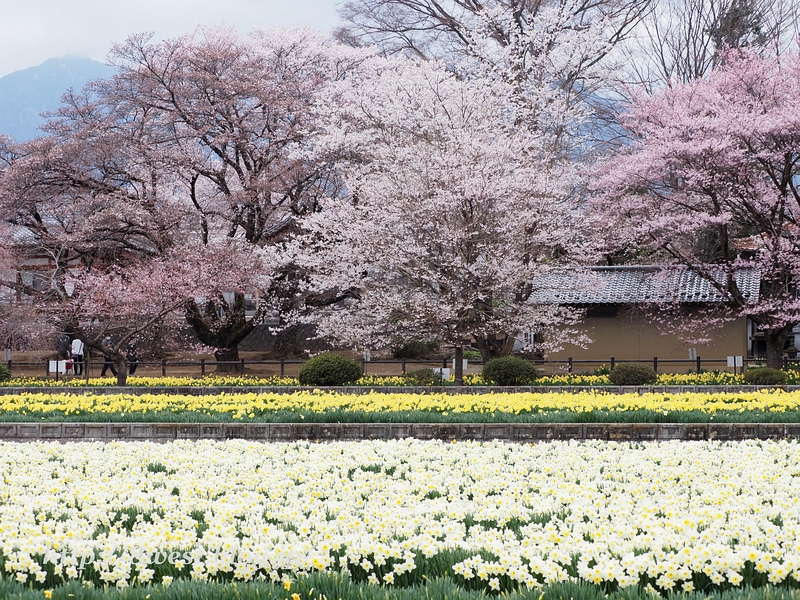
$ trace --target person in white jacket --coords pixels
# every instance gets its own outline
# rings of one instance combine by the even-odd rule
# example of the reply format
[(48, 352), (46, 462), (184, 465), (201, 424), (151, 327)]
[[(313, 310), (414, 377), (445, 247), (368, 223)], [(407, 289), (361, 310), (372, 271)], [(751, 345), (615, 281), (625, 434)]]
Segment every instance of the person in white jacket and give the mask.
[(84, 342), (78, 338), (75, 338), (71, 344), (71, 356), (73, 364), (73, 371), (75, 375), (82, 375), (84, 356)]

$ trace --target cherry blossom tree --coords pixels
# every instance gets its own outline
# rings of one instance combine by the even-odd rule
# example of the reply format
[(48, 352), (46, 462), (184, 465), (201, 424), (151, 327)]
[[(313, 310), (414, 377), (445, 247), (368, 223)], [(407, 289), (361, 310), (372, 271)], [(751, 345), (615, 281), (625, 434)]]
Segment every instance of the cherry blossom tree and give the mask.
[[(145, 142), (133, 127), (109, 126), (114, 119), (85, 98), (63, 109), (61, 121), (51, 123), (52, 135), (19, 145), (6, 140), (3, 154), (8, 158), (0, 175), (0, 214), (11, 232), (0, 243), (14, 262), (14, 269), (4, 269), (3, 286), (15, 293), (18, 310), (26, 301), (48, 323), (59, 331), (72, 331), (74, 323), (67, 320), (72, 288), (67, 286), (69, 272), (81, 269), (97, 272), (158, 256), (181, 241), (181, 235), (175, 235), (186, 223), (187, 210), (181, 208), (171, 192), (170, 180), (152, 170)], [(80, 125), (66, 115), (79, 108), (82, 114)]]
[(330, 199), (321, 210), (303, 220), (304, 235), (297, 240), (303, 247), (295, 259), (308, 269), (312, 293), (328, 290), (351, 291), (351, 298), (341, 310), (330, 310), (316, 318), (322, 333), (359, 347), (375, 348), (389, 345), (395, 337), (437, 338), (456, 347), (458, 370), (461, 347), (473, 338), (485, 359), (509, 353), (518, 330), (529, 327), (539, 330), (570, 319), (565, 310), (528, 304), (532, 278), (554, 265), (567, 263), (581, 254), (574, 190), (580, 179), (569, 163), (553, 160), (548, 137), (516, 126), (517, 110), (510, 87), (484, 78), (466, 79), (436, 61), (393, 60), (373, 62), (358, 81), (341, 87), (328, 117), (327, 138), (319, 143), (330, 152), (347, 147), (350, 160), (340, 164), (348, 191), (345, 199)]
[[(52, 135), (19, 145), (5, 139), (2, 154), (5, 158), (0, 176), (0, 213), (10, 232), (0, 243), (4, 263), (2, 285), (15, 294), (15, 309), (28, 311), (41, 328), (49, 327), (81, 337), (89, 348), (100, 350), (102, 337), (112, 333), (116, 340), (109, 354), (124, 367), (124, 343), (161, 323), (193, 297), (217, 296), (221, 290), (239, 291), (253, 285), (253, 275), (260, 271), (252, 262), (257, 255), (239, 250), (237, 240), (203, 242), (197, 217), (182, 190), (181, 181), (159, 167), (158, 148), (151, 145), (145, 117), (128, 120), (87, 93), (82, 96), (71, 95), (57, 117), (48, 124)], [(125, 384), (125, 368), (118, 370), (118, 383)], [(223, 270), (213, 270), (207, 263), (212, 259)], [(251, 267), (244, 271), (236, 265)]]
[[(389, 54), (399, 53), (422, 58), (440, 58), (454, 63), (465, 56), (473, 56), (492, 61), (487, 46), (495, 47), (491, 54), (502, 48), (517, 56), (518, 65), (524, 69), (516, 74), (538, 76), (536, 65), (542, 65), (544, 60), (566, 61), (566, 56), (560, 56), (566, 39), (572, 40), (569, 45), (573, 51), (573, 69), (562, 72), (562, 82), (569, 87), (584, 77), (596, 62), (601, 61), (618, 42), (626, 37), (650, 6), (650, 2), (600, 0), (596, 2), (532, 0), (487, 0), (483, 1), (447, 0), (348, 0), (339, 7), (345, 25), (336, 31), (336, 36), (344, 42), (353, 45), (376, 45)], [(576, 36), (582, 36), (590, 31), (602, 39), (602, 43), (594, 47), (590, 55), (576, 49), (573, 43)]]
[[(19, 298), (16, 291), (7, 287), (0, 287), (0, 343), (4, 349), (26, 350), (37, 349), (44, 346), (48, 340), (51, 344), (56, 334), (54, 329), (38, 318), (35, 306), (28, 302)], [(18, 272), (18, 261), (9, 244), (0, 244), (0, 280), (17, 282)], [(14, 228), (0, 222), (0, 240), (11, 240), (15, 234)]]
[[(145, 335), (156, 326), (167, 323), (177, 330), (181, 323), (176, 317), (188, 302), (198, 298), (214, 297), (224, 291), (241, 293), (243, 287), (251, 283), (251, 274), (261, 268), (256, 255), (242, 248), (230, 247), (240, 245), (234, 241), (226, 244), (215, 243), (212, 247), (196, 243), (173, 249), (158, 258), (129, 263), (124, 268), (114, 267), (101, 272), (76, 269), (69, 273), (66, 283), (71, 289), (68, 300), (59, 304), (56, 313), (61, 321), (70, 324), (69, 331), (86, 342), (87, 346), (110, 357), (117, 367), (117, 385), (125, 385), (127, 377), (125, 350), (129, 343)], [(107, 336), (111, 339), (111, 346), (103, 346), (103, 339)]]
[[(709, 311), (693, 325), (702, 329), (726, 319), (748, 316), (765, 334), (768, 365), (778, 368), (788, 331), (800, 320), (797, 284), (800, 273), (800, 188), (798, 182), (800, 163), (800, 63), (795, 53), (778, 57), (747, 51), (730, 52), (720, 66), (706, 77), (653, 94), (637, 96), (624, 120), (638, 139), (631, 146), (598, 166), (594, 204), (598, 226), (606, 225), (610, 250), (626, 245), (650, 252), (677, 268), (688, 269), (706, 279), (725, 299), (722, 314)], [(736, 284), (735, 271), (746, 268), (759, 270), (762, 283), (758, 299), (746, 296)]]
[(441, 59), (456, 65), (467, 59), (477, 62), (485, 76), (498, 78), (510, 84), (517, 103), (529, 111), (517, 114), (533, 129), (548, 127), (561, 151), (577, 159), (593, 148), (585, 143), (591, 137), (598, 143), (607, 140), (608, 119), (613, 118), (604, 90), (614, 81), (620, 64), (615, 49), (626, 40), (653, 3), (649, 0), (600, 0), (593, 2), (578, 0), (348, 0), (339, 7), (345, 25), (335, 33), (343, 42), (355, 45), (375, 44), (387, 53)]
[[(123, 274), (129, 265), (140, 265), (190, 245), (196, 258), (204, 245), (214, 255), (222, 248), (236, 249), (236, 256), (261, 255), (261, 248), (280, 240), (291, 231), (297, 218), (317, 208), (320, 197), (338, 193), (330, 156), (308, 152), (319, 129), (313, 108), (322, 89), (343, 77), (370, 52), (341, 47), (311, 29), (256, 31), (244, 41), (225, 28), (203, 29), (176, 39), (152, 44), (148, 35), (133, 36), (112, 50), (111, 60), (119, 70), (110, 80), (94, 82), (79, 92), (70, 92), (45, 126), (50, 135), (24, 145), (7, 144), (8, 168), (3, 184), (6, 202), (0, 210), (7, 221), (30, 234), (18, 250), (50, 260), (48, 294), (62, 302), (69, 296), (63, 288), (67, 271), (95, 266), (99, 273)], [(228, 290), (217, 287), (211, 294), (190, 294), (180, 306), (202, 343), (214, 348), (221, 370), (238, 360), (238, 345), (271, 309), (286, 310), (293, 304), (297, 288), (290, 263), (277, 273), (259, 261), (259, 269)], [(259, 290), (261, 302), (254, 319), (244, 313), (244, 293)]]
[[(244, 41), (226, 28), (201, 29), (177, 39), (153, 44), (148, 35), (137, 35), (114, 47), (109, 58), (118, 69), (118, 75), (95, 89), (107, 106), (118, 107), (129, 117), (146, 114), (152, 144), (158, 149), (160, 168), (178, 175), (197, 215), (203, 242), (222, 237), (247, 240), (255, 249), (275, 243), (293, 229), (296, 219), (316, 209), (321, 198), (336, 193), (338, 183), (330, 166), (331, 158), (318, 153), (310, 161), (308, 150), (319, 127), (313, 108), (322, 90), (332, 82), (344, 78), (369, 52), (340, 47), (322, 34), (305, 29), (256, 30)], [(185, 315), (202, 342), (216, 348), (217, 361), (238, 361), (237, 346), (270, 310), (286, 311), (296, 296), (290, 265), (285, 265), (285, 271), (264, 279), (259, 310), (253, 319), (245, 319), (243, 294), (235, 294), (230, 306), (222, 296), (207, 298), (200, 304), (188, 302)]]

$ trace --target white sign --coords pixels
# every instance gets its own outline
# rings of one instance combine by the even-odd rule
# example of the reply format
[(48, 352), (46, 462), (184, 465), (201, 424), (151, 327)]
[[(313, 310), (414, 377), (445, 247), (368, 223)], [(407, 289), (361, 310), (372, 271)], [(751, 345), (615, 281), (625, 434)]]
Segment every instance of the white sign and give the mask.
[(743, 367), (743, 356), (727, 356), (727, 366), (732, 367)]
[(63, 360), (55, 361), (51, 360), (49, 363), (49, 372), (54, 373), (62, 374), (66, 374), (67, 370), (67, 361)]
[[(462, 368), (464, 372), (466, 372), (468, 368), (468, 359), (463, 359), (462, 362)], [(454, 358), (452, 361), (452, 370), (455, 371), (456, 367), (456, 363)]]
[(449, 380), (450, 376), (451, 369), (447, 368), (434, 368), (433, 371), (442, 375), (443, 380)]

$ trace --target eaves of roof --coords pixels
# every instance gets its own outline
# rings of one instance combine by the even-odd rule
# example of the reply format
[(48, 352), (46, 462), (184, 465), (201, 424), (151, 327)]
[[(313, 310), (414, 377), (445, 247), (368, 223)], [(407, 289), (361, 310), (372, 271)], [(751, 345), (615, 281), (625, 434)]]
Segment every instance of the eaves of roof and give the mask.
[[(556, 269), (533, 279), (534, 291), (529, 301), (536, 304), (634, 304), (667, 302), (696, 303), (725, 302), (726, 298), (709, 280), (688, 269), (665, 268), (658, 266), (622, 266), (618, 267), (591, 267), (583, 269)], [(734, 281), (746, 300), (755, 302), (759, 299), (760, 281), (760, 272), (756, 269), (737, 269), (734, 273)], [(717, 282), (724, 283), (727, 279), (726, 272), (721, 268), (711, 270), (710, 274)]]

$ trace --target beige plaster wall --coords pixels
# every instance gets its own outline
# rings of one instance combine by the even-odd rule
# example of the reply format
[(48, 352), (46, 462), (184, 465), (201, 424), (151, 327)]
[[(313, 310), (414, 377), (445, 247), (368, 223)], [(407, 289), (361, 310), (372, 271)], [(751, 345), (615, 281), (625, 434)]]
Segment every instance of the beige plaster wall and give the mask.
[[(547, 353), (547, 360), (563, 360), (570, 357), (576, 360), (600, 359), (606, 362), (612, 355), (617, 360), (633, 359), (644, 360), (656, 357), (667, 359), (689, 359), (688, 349), (692, 347), (696, 348), (698, 356), (707, 359), (724, 359), (730, 355), (747, 356), (747, 336), (746, 317), (730, 323), (714, 333), (714, 343), (708, 345), (690, 344), (682, 341), (674, 334), (663, 335), (657, 326), (639, 314), (621, 314), (616, 317), (588, 317), (581, 327), (593, 341), (586, 349), (570, 344), (565, 345), (563, 351)], [(708, 365), (708, 368), (724, 369), (724, 364)], [(675, 371), (685, 370), (681, 368)]]

